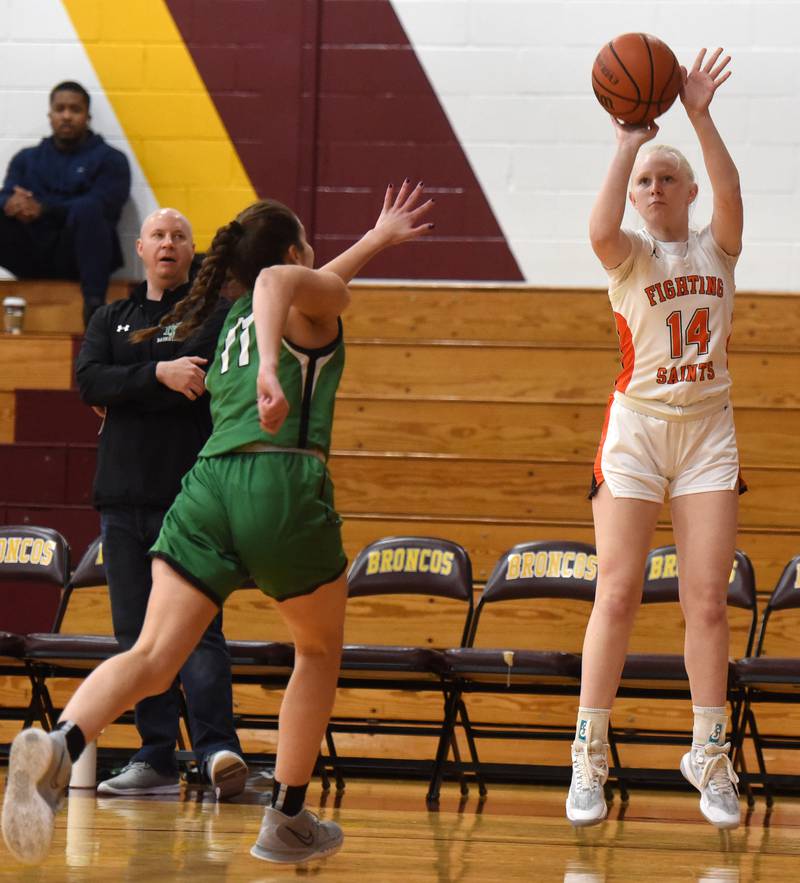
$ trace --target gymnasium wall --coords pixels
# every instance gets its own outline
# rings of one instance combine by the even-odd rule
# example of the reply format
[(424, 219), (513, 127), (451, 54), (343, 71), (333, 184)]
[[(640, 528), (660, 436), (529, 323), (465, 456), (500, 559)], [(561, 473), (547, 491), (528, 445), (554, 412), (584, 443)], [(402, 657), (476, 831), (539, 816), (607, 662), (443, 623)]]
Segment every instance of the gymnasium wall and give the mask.
[[(128, 154), (134, 171), (134, 192), (122, 222), (129, 277), (138, 273), (132, 248), (140, 220), (158, 204), (173, 204), (192, 218), (199, 247), (206, 247), (215, 228), (255, 196), (275, 196), (295, 207), (309, 229), (321, 259), (332, 255), (371, 223), (385, 184), (405, 174), (424, 180), (437, 200), (437, 227), (433, 239), (383, 256), (369, 270), (374, 277), (521, 281), (540, 286), (603, 286), (604, 278), (589, 250), (585, 234), (590, 205), (612, 150), (613, 131), (591, 92), (589, 77), (593, 57), (602, 42), (623, 31), (646, 30), (666, 40), (687, 65), (701, 45), (722, 45), (734, 54), (733, 75), (715, 101), (715, 116), (740, 167), (746, 203), (746, 247), (737, 273), (741, 289), (775, 291), (800, 289), (797, 147), (800, 140), (800, 4), (760, 1), (690, 3), (668, 0), (609, 2), (599, 0), (191, 0), (4, 0), (0, 28), (5, 72), (0, 87), (0, 166), (18, 149), (49, 133), (45, 97), (53, 83), (65, 78), (81, 80), (93, 94), (93, 126)], [(710, 204), (699, 153), (680, 105), (662, 117), (663, 139), (685, 150), (699, 173), (698, 224), (709, 218)]]

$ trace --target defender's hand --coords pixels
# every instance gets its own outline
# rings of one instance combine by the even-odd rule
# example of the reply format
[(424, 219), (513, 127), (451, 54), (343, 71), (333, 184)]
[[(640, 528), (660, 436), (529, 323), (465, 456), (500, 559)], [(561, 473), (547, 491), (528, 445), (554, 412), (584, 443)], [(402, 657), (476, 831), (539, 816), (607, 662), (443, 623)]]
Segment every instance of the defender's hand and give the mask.
[(405, 180), (397, 193), (391, 183), (387, 188), (381, 213), (373, 229), (384, 239), (386, 247), (413, 240), (429, 233), (434, 227), (433, 223), (424, 221), (434, 204), (432, 198), (419, 205), (423, 192), (422, 181), (413, 188), (408, 178)]
[(264, 369), (258, 371), (257, 384), (257, 400), (259, 420), (262, 429), (269, 434), (276, 434), (283, 424), (289, 412), (289, 406), (277, 376), (274, 371)]

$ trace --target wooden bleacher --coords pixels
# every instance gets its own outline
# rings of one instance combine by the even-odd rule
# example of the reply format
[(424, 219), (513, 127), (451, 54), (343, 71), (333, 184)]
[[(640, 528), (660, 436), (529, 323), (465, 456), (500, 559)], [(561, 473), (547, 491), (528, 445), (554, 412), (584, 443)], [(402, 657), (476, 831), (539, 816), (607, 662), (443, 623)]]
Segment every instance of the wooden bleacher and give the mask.
[[(77, 283), (57, 280), (22, 280), (11, 281), (0, 281), (0, 292), (3, 297), (13, 294), (23, 296), (27, 303), (24, 328), (26, 333), (32, 334), (53, 333), (60, 334), (81, 335), (83, 331), (82, 309), (82, 297)], [(132, 283), (124, 280), (114, 279), (110, 282), (107, 294), (107, 301), (113, 301), (127, 297)]]
[[(463, 544), (472, 558), (478, 590), (503, 550), (522, 540), (559, 538), (592, 542), (591, 509), (586, 496), (606, 402), (618, 369), (616, 335), (604, 292), (531, 290), (524, 287), (355, 285), (352, 306), (346, 315), (347, 365), (339, 397), (331, 463), (348, 556), (380, 536), (405, 533), (442, 536)], [(97, 423), (72, 390), (72, 360), (80, 327), (80, 298), (12, 284), (29, 302), (30, 323), (21, 337), (0, 336), (0, 472), (16, 478), (0, 485), (0, 516), (7, 520), (40, 519), (68, 535), (76, 561), (91, 538), (96, 517), (88, 502)], [(737, 426), (744, 473), (752, 490), (742, 498), (738, 545), (752, 558), (762, 599), (770, 591), (785, 562), (800, 550), (800, 295), (738, 294), (731, 354)], [(419, 643), (436, 646), (439, 621), (433, 608), (395, 599), (352, 604), (346, 640), (392, 643), (393, 622), (416, 617)], [(520, 645), (557, 633), (565, 649), (579, 649), (586, 617), (553, 603), (546, 617), (499, 623), (497, 640), (512, 646), (515, 632), (525, 636)], [(574, 720), (573, 700), (552, 698), (543, 706), (523, 698), (488, 696), (470, 697), (473, 720)], [(225, 609), (226, 634), (236, 638), (276, 638), (285, 635), (270, 602), (253, 592), (239, 592)], [(431, 715), (430, 700), (405, 694), (341, 691), (335, 712), (369, 708), (406, 719)], [(680, 616), (651, 610), (639, 617), (633, 649), (681, 649)], [(70, 631), (109, 632), (109, 618), (104, 589), (81, 591), (64, 627)], [(343, 735), (336, 739), (343, 753), (423, 756), (433, 748), (420, 740), (409, 742)], [(564, 754), (564, 745), (497, 743), (483, 750), (487, 760), (556, 761)], [(658, 704), (658, 712), (640, 700), (619, 702), (614, 715), (616, 726), (665, 712), (679, 726), (691, 722), (686, 704)], [(280, 697), (254, 687), (237, 687), (237, 709), (275, 709)], [(782, 707), (767, 722), (774, 732), (800, 732), (800, 715)], [(271, 750), (273, 734), (245, 733), (245, 745), (254, 750)], [(672, 541), (666, 508), (653, 545)], [(111, 728), (104, 739), (132, 744), (130, 734)], [(626, 751), (642, 764), (648, 749), (629, 747)], [(72, 685), (55, 685), (56, 701), (63, 701)], [(786, 649), (796, 655), (796, 644), (787, 630)], [(7, 685), (0, 685), (0, 701), (10, 701)], [(769, 765), (781, 770), (780, 757)]]

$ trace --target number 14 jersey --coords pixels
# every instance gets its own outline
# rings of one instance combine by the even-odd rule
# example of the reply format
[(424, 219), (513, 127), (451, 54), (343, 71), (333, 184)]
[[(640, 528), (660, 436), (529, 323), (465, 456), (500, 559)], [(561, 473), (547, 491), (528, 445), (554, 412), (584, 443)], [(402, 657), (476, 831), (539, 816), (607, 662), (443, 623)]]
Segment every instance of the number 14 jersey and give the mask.
[(625, 231), (632, 244), (631, 255), (617, 267), (609, 270), (609, 298), (614, 312), (622, 360), (622, 369), (615, 382), (615, 390), (634, 400), (640, 400), (668, 415), (675, 408), (690, 408), (712, 398), (724, 400), (731, 385), (727, 361), (727, 347), (732, 328), (735, 256), (728, 255), (717, 245), (708, 226), (699, 232), (691, 230), (687, 242), (666, 243), (656, 240), (645, 230)]
[(330, 448), (335, 397), (344, 366), (344, 347), (341, 319), (337, 336), (330, 344), (318, 349), (303, 348), (284, 338), (278, 363), (278, 377), (289, 407), (289, 413), (278, 433), (270, 434), (261, 429), (258, 417), (256, 384), (259, 362), (251, 292), (237, 300), (230, 310), (219, 336), (215, 358), (207, 373), (206, 384), (211, 396), (212, 435), (198, 456), (203, 457), (217, 456), (255, 442), (289, 448), (313, 448), (327, 456)]

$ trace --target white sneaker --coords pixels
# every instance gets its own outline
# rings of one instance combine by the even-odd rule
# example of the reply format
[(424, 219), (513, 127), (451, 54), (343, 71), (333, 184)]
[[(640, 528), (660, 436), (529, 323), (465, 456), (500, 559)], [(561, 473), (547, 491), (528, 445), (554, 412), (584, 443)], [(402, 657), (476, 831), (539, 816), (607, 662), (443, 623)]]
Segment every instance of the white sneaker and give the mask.
[(25, 729), (16, 735), (10, 749), (8, 776), (2, 812), (2, 832), (6, 845), (13, 856), (23, 863), (33, 864), (43, 861), (50, 847), (55, 823), (55, 815), (63, 805), (72, 767), (63, 730), (47, 733), (40, 729)]
[(702, 745), (693, 742), (692, 749), (682, 757), (680, 767), (682, 775), (701, 792), (700, 809), (704, 817), (712, 824), (721, 829), (736, 828), (740, 822), (740, 809), (737, 785), (738, 777), (734, 771), (729, 756), (730, 743), (719, 746), (713, 743)]
[(235, 752), (228, 750), (221, 750), (216, 752), (207, 759), (206, 764), (207, 775), (217, 800), (228, 798), (241, 794), (245, 788), (249, 771), (245, 762), (241, 756)]
[(585, 826), (600, 823), (607, 815), (607, 806), (603, 787), (608, 777), (607, 745), (600, 740), (591, 740), (591, 724), (587, 724), (587, 742), (574, 742), (571, 748), (572, 762), (572, 779), (566, 802), (566, 815), (572, 826)]

